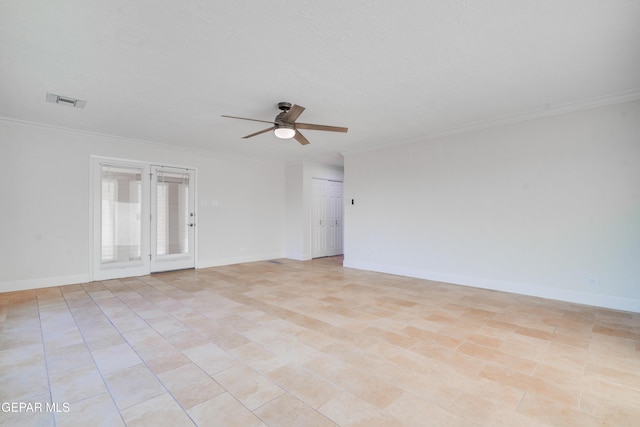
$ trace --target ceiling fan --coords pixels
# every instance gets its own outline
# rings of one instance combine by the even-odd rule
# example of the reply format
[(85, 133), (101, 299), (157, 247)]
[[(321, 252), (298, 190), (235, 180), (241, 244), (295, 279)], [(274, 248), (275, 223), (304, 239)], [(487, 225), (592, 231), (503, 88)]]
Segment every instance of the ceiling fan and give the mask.
[(245, 136), (243, 138), (250, 138), (267, 132), (273, 130), (276, 137), (283, 139), (295, 138), (301, 144), (306, 146), (310, 142), (299, 131), (299, 129), (319, 130), (323, 131), (342, 132), (347, 132), (349, 128), (332, 126), (296, 122), (296, 120), (305, 109), (304, 107), (286, 102), (279, 102), (278, 107), (281, 111), (273, 121), (269, 121), (246, 118), (226, 115), (222, 115), (222, 117), (269, 123), (273, 126)]

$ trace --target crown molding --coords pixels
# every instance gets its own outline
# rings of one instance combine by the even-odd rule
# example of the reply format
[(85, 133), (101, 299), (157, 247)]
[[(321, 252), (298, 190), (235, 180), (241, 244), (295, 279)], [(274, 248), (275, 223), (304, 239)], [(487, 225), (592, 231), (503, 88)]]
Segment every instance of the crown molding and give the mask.
[(239, 155), (209, 150), (194, 148), (162, 143), (95, 132), (57, 126), (41, 123), (27, 121), (5, 117), (0, 117), (0, 124), (3, 124), (16, 127), (41, 129), (54, 132), (93, 137), (105, 142), (114, 143), (132, 144), (142, 146), (153, 147), (159, 149), (165, 149), (185, 152), (225, 159), (234, 160), (250, 160), (266, 162), (277, 162), (284, 163), (280, 160), (247, 155)]
[(481, 130), (506, 126), (538, 119), (557, 116), (580, 111), (640, 100), (640, 89), (635, 89), (629, 91), (562, 104), (556, 106), (534, 110), (528, 112), (512, 115), (490, 120), (473, 122), (453, 127), (436, 130), (419, 135), (400, 139), (396, 141), (377, 144), (369, 147), (341, 152), (343, 156), (345, 155), (368, 152), (391, 147), (419, 142), (424, 142), (451, 136), (469, 133)]

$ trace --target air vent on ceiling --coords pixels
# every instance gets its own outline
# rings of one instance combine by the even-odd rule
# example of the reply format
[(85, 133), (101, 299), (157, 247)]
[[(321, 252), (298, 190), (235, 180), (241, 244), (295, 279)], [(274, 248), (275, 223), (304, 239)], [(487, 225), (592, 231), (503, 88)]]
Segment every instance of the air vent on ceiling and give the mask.
[(61, 105), (65, 105), (77, 108), (84, 108), (87, 101), (59, 95), (53, 94), (48, 92), (46, 96), (46, 101), (49, 102), (56, 103)]

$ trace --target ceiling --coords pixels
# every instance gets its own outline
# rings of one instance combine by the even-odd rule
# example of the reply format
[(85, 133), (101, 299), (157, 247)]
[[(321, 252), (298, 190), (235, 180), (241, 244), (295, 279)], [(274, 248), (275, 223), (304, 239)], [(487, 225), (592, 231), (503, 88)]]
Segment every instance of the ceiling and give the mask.
[[(640, 2), (635, 0), (489, 0), (485, 1), (435, 0), (430, 1), (240, 0), (3, 0), (0, 5), (0, 117), (215, 152), (294, 161), (302, 160), (341, 165), (343, 152), (417, 140), (441, 133), (580, 106), (640, 97)], [(303, 132), (312, 144), (303, 147), (294, 140), (279, 140), (270, 132), (246, 140), (240, 137), (265, 128), (267, 124), (222, 118), (221, 113), (272, 121), (279, 101), (288, 101), (307, 108), (298, 121), (349, 127), (348, 134), (313, 131)], [(47, 92), (88, 101), (83, 110), (45, 102)]]

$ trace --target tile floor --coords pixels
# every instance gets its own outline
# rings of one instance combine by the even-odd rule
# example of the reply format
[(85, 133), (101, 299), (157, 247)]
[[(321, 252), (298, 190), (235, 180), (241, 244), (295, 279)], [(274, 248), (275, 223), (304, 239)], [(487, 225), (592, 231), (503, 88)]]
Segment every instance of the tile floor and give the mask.
[(23, 426), (338, 426), (635, 426), (640, 425), (640, 315), (554, 301), (343, 268), (341, 256), (305, 262), (287, 260), (251, 263), (199, 270), (0, 294), (0, 425)]

